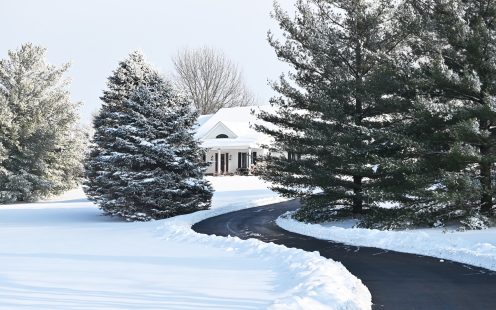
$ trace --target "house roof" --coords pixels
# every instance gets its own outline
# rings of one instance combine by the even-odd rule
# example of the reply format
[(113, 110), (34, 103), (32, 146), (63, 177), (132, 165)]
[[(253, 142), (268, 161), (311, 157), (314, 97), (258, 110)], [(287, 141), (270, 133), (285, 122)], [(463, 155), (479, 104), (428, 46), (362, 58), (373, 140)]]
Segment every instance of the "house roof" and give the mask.
[[(216, 114), (201, 116), (199, 120), (199, 126), (196, 131), (195, 137), (201, 141), (202, 147), (209, 148), (214, 148), (219, 147), (224, 148), (247, 147), (256, 147), (261, 144), (268, 143), (272, 138), (262, 133), (256, 131), (251, 127), (255, 124), (259, 124), (264, 123), (255, 116), (261, 111), (274, 112), (275, 108), (268, 106), (251, 106), (247, 107), (222, 108)], [(219, 126), (227, 127), (237, 137), (226, 139), (217, 139), (209, 137), (209, 133)]]
[(198, 128), (205, 124), (213, 115), (214, 114), (210, 114), (206, 115), (200, 115), (197, 120), (197, 124)]

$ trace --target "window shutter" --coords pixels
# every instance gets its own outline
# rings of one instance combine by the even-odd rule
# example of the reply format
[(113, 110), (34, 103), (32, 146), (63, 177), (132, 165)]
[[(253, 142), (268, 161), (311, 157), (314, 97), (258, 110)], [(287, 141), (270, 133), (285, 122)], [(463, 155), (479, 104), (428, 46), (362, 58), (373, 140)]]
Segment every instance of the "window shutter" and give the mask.
[(238, 152), (238, 168), (241, 168), (241, 156), (242, 158), (241, 152)]

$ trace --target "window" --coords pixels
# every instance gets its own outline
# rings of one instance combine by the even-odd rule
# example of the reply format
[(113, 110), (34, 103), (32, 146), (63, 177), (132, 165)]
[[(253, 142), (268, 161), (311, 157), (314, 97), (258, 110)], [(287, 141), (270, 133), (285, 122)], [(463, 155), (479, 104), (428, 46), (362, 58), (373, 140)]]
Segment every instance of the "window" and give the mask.
[(248, 154), (244, 152), (238, 152), (238, 168), (243, 169), (247, 168), (248, 167), (248, 163), (247, 158), (248, 160)]
[(224, 139), (229, 137), (225, 134), (220, 134), (216, 136), (216, 139)]
[(294, 161), (301, 160), (301, 155), (302, 154), (298, 153), (292, 151), (288, 151), (288, 160), (290, 161)]
[(257, 152), (252, 152), (252, 155), (251, 160), (252, 164), (256, 164), (257, 162)]

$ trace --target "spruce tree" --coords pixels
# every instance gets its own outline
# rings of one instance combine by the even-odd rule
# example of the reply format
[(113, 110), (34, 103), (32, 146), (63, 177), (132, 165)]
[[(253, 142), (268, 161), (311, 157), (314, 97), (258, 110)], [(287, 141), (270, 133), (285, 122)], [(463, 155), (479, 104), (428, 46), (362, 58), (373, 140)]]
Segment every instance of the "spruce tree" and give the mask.
[(152, 219), (159, 219), (209, 208), (212, 195), (212, 189), (209, 183), (202, 178), (205, 164), (201, 163), (202, 151), (193, 136), (193, 129), (197, 115), (191, 111), (190, 104), (175, 92), (167, 82), (153, 69), (147, 64), (140, 53), (134, 51), (127, 59), (121, 62), (118, 68), (109, 79), (108, 89), (102, 98), (104, 103), (94, 122), (95, 133), (90, 155), (86, 165), (86, 175), (85, 190), (90, 199), (96, 202), (105, 214), (119, 216), (127, 220), (135, 220), (144, 221)]
[(395, 71), (402, 60), (393, 56), (401, 54), (406, 34), (399, 30), (408, 29), (408, 22), (402, 29), (399, 14), (404, 12), (388, 1), (369, 1), (299, 0), (296, 5), (297, 12), (294, 20), (276, 5), (274, 15), (284, 33), (285, 42), (281, 42), (269, 35), (269, 42), (274, 47), (279, 58), (293, 66), (294, 72), (289, 74), (289, 81), (284, 75), (273, 87), (281, 96), (272, 99), (272, 104), (278, 107), (278, 114), (260, 113), (260, 119), (278, 126), (257, 126), (259, 130), (274, 137), (277, 147), (271, 150), (273, 154), (292, 152), (289, 160), (283, 156), (268, 156), (263, 173), (264, 178), (275, 183), (274, 189), (289, 197), (303, 197), (303, 206), (296, 215), (301, 219), (316, 221), (324, 219), (337, 210), (350, 210), (354, 213), (362, 213), (365, 207), (392, 198), (397, 177), (402, 175), (398, 170), (398, 153), (401, 147), (390, 127), (403, 119), (411, 101), (403, 95), (409, 92), (404, 88), (403, 75), (396, 76)]
[(46, 49), (30, 44), (24, 44), (19, 49), (8, 52), (8, 58), (0, 60), (0, 202), (33, 201), (50, 195), (57, 194), (74, 187), (80, 182), (83, 174), (82, 166), (85, 144), (85, 132), (78, 127), (77, 104), (71, 101), (68, 89), (68, 81), (63, 77), (69, 66), (56, 67), (47, 63), (45, 59)]

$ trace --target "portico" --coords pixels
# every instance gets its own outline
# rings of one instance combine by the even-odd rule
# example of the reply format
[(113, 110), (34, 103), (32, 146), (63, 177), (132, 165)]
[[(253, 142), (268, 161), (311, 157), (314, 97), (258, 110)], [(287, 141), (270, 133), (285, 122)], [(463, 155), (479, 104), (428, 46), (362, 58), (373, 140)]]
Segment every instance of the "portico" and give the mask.
[(251, 147), (237, 147), (233, 148), (218, 148), (215, 150), (210, 149), (207, 153), (206, 160), (211, 163), (206, 172), (208, 174), (220, 175), (233, 174), (250, 174), (252, 167), (256, 164), (257, 158), (257, 154), (261, 151), (258, 149), (253, 150)]

